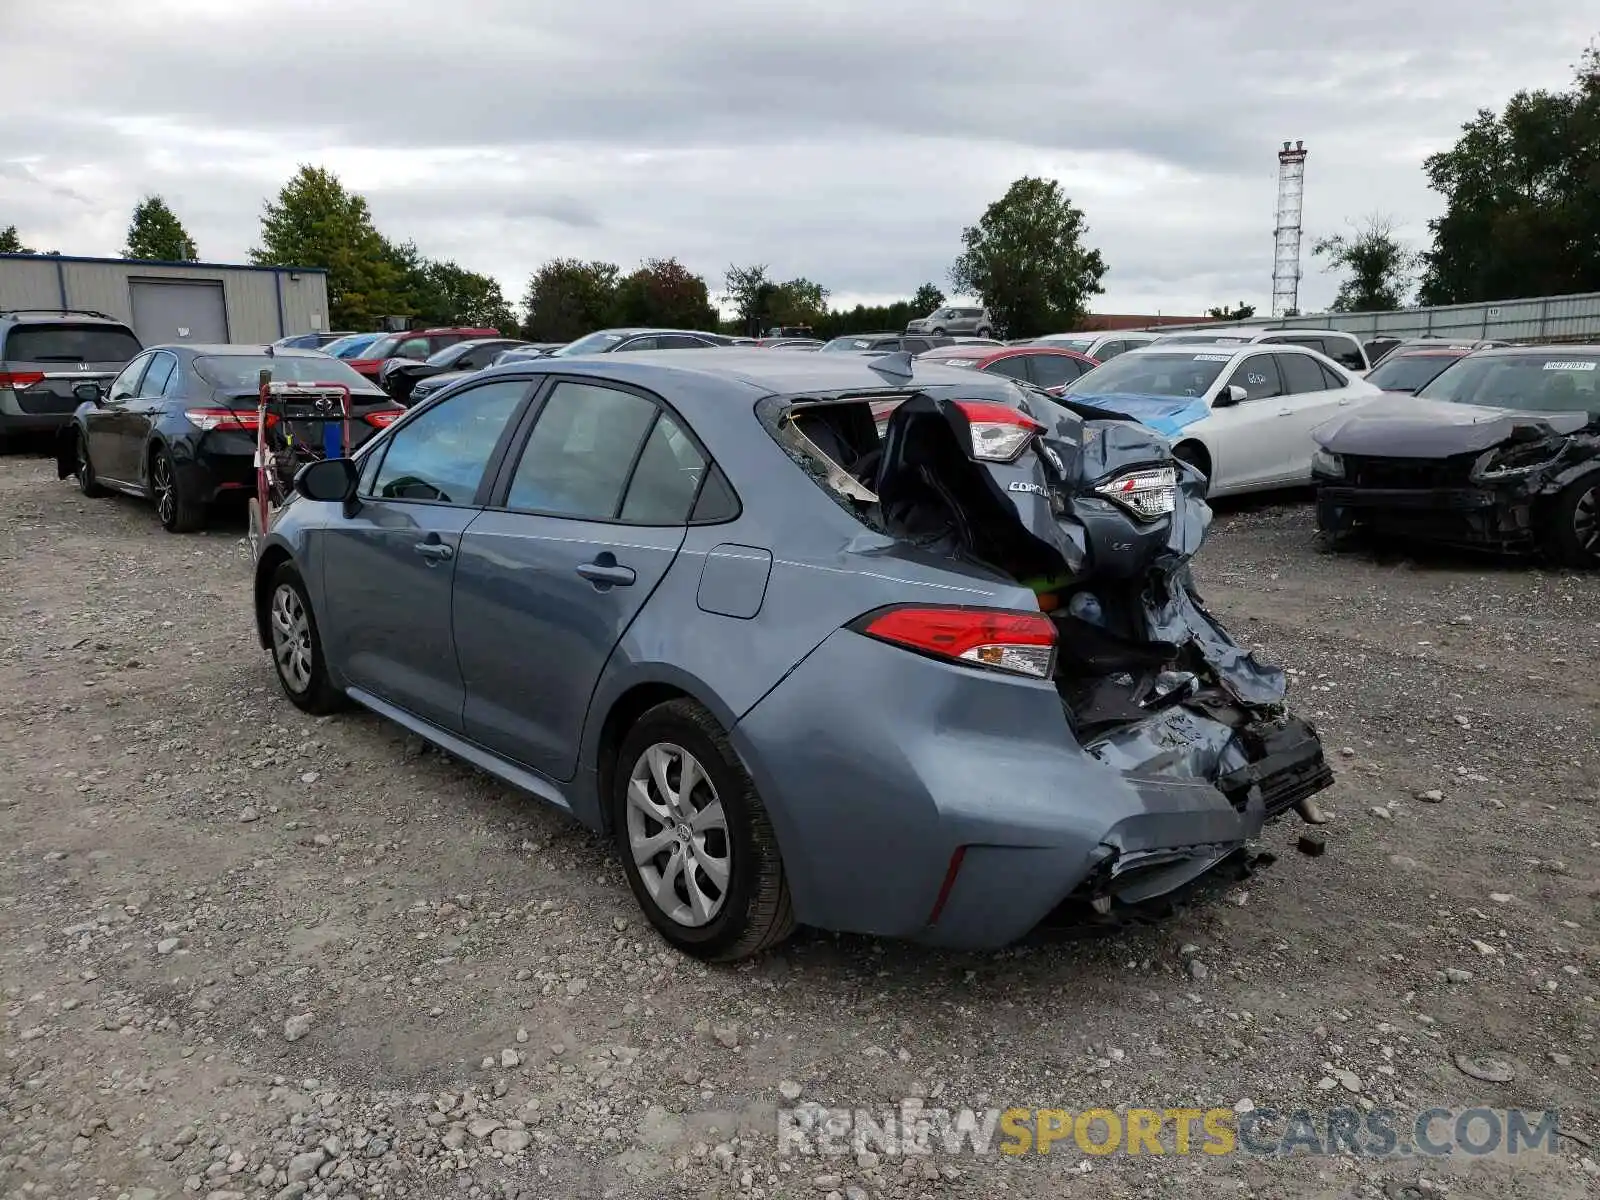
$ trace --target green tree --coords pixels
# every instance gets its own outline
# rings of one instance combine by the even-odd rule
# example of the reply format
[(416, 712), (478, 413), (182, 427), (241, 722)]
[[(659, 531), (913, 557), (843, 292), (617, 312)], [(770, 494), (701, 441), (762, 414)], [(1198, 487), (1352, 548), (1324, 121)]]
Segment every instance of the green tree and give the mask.
[(513, 335), (518, 331), (519, 323), (513, 309), (504, 296), (499, 282), (491, 277), (465, 269), (451, 260), (430, 262), (426, 270), (434, 292), (443, 299), (444, 324), (495, 328), (504, 334)]
[(1328, 259), (1327, 271), (1344, 273), (1338, 293), (1329, 310), (1336, 312), (1391, 311), (1405, 307), (1423, 256), (1407, 248), (1395, 235), (1393, 219), (1373, 214), (1360, 225), (1353, 223), (1351, 235), (1334, 235), (1320, 239), (1313, 245), (1313, 255)]
[(1600, 290), (1600, 50), (1591, 44), (1576, 67), (1574, 85), (1565, 92), (1519, 91), (1500, 114), (1482, 108), (1451, 149), (1430, 156), (1423, 165), (1431, 187), (1445, 197), (1445, 213), (1429, 223), (1433, 238), (1421, 287), (1421, 302), (1428, 304), (1458, 303)]
[(13, 224), (0, 229), (0, 253), (23, 254), (33, 254), (37, 252), (24, 245), (21, 240), (16, 226)]
[(574, 259), (557, 259), (546, 263), (531, 276), (523, 301), (525, 316), (522, 335), (535, 341), (571, 341), (608, 324), (615, 309), (619, 270), (615, 264), (597, 261), (585, 262)]
[(1247, 319), (1253, 316), (1257, 310), (1255, 306), (1247, 304), (1241, 300), (1237, 306), (1231, 308), (1224, 306), (1213, 307), (1207, 310), (1207, 316), (1213, 319), (1221, 321), (1239, 321)]
[(731, 265), (725, 274), (723, 299), (735, 312), (734, 324), (740, 333), (760, 334), (766, 326), (764, 321), (770, 297), (777, 290), (777, 284), (771, 280), (765, 263), (741, 268)]
[(176, 215), (160, 195), (148, 195), (135, 206), (122, 255), (125, 259), (137, 259), (185, 262), (198, 260), (198, 252), (195, 244)]
[(919, 316), (924, 316), (932, 313), (944, 304), (946, 296), (932, 281), (923, 284), (918, 288), (911, 301), (912, 308), (916, 310)]
[(1087, 229), (1082, 211), (1072, 205), (1056, 181), (1024, 176), (1011, 184), (1003, 198), (990, 204), (977, 224), (962, 231), (964, 250), (951, 268), (950, 277), (955, 292), (978, 295), (1010, 337), (1025, 337), (1077, 327), (1086, 313), (1088, 297), (1104, 290), (1100, 282), (1107, 269), (1098, 250), (1086, 248), (1083, 242)]
[(765, 293), (764, 313), (760, 314), (764, 328), (799, 325), (810, 325), (815, 328), (816, 323), (827, 311), (828, 290), (819, 284), (801, 277), (777, 285)]
[(327, 270), (331, 328), (372, 329), (384, 315), (413, 316), (414, 310), (405, 302), (403, 271), (396, 261), (395, 250), (374, 228), (366, 199), (345, 189), (337, 175), (323, 168), (303, 164), (274, 200), (265, 205), (261, 227), (261, 245), (249, 253), (254, 264), (321, 267)]
[(719, 322), (716, 310), (711, 303), (707, 284), (702, 277), (691, 272), (674, 258), (647, 260), (617, 285), (612, 320), (617, 325), (640, 325), (715, 331)]

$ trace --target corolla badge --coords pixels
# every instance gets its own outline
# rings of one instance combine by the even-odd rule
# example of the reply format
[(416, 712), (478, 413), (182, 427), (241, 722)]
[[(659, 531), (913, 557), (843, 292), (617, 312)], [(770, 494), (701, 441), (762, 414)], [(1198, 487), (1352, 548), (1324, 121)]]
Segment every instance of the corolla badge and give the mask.
[(1015, 481), (1009, 484), (1008, 491), (1018, 493), (1029, 493), (1048, 496), (1047, 488), (1037, 484), (1021, 481)]

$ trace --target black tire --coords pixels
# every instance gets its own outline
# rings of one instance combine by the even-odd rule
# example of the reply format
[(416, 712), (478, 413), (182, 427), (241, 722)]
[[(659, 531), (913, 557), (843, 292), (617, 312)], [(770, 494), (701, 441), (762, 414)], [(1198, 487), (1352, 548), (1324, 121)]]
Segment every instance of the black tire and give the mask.
[(78, 488), (83, 495), (90, 498), (98, 498), (107, 494), (106, 489), (98, 483), (89, 454), (86, 438), (83, 430), (79, 428), (74, 432), (76, 462), (74, 475)]
[(206, 525), (207, 507), (189, 494), (183, 482), (183, 478), (169, 450), (164, 446), (155, 448), (151, 455), (149, 493), (163, 527), (170, 533), (185, 533), (197, 531)]
[(1595, 471), (1574, 480), (1559, 494), (1549, 510), (1548, 545), (1553, 556), (1565, 565), (1581, 568), (1600, 568), (1600, 471)]
[[(755, 787), (715, 718), (695, 701), (681, 698), (647, 710), (624, 738), (615, 765), (610, 801), (613, 830), (631, 890), (644, 913), (664, 939), (685, 953), (710, 961), (732, 961), (761, 953), (783, 942), (795, 929), (792, 905), (773, 827)], [(638, 831), (647, 838), (668, 837), (655, 857), (658, 862), (687, 852), (688, 866), (675, 874), (651, 862), (659, 886), (671, 892), (670, 901), (687, 910), (692, 904), (687, 892), (691, 885), (702, 898), (716, 888), (715, 877), (702, 869), (701, 861), (714, 861), (718, 845), (726, 850), (727, 878), (714, 911), (703, 924), (690, 924), (669, 914), (653, 895), (635, 855), (630, 827), (630, 787), (636, 769), (650, 777), (648, 753), (655, 751), (686, 753), (698, 763), (705, 783), (692, 784), (683, 801), (697, 816), (719, 801), (725, 824), (717, 841), (714, 827), (697, 842), (685, 819), (674, 830), (639, 807)], [(663, 773), (672, 787), (681, 787), (685, 759), (679, 757), (676, 781), (670, 776), (670, 764)]]
[(1206, 493), (1209, 494), (1212, 465), (1208, 454), (1203, 446), (1194, 442), (1186, 442), (1176, 447), (1172, 453), (1175, 458), (1193, 467), (1206, 477)]
[(981, 338), (993, 338), (993, 330), (986, 328), (980, 328), (975, 331), (975, 335)]
[[(316, 620), (303, 580), (291, 562), (282, 562), (275, 570), (266, 599), (270, 649), (276, 674), (287, 697), (297, 708), (315, 715), (325, 715), (347, 706), (347, 698), (331, 682)], [(303, 614), (303, 630), (297, 630), (294, 617)], [(282, 614), (279, 608), (280, 598), (284, 601)]]
[(930, 332), (935, 336), (944, 336), (947, 331), (942, 328), (935, 328)]

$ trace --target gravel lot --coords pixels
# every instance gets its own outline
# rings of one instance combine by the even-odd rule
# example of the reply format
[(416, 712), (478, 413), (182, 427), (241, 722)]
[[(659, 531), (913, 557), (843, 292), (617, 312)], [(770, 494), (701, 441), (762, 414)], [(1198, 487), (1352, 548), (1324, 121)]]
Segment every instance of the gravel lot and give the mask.
[[(1297, 820), (1269, 831), (1276, 866), (1165, 928), (1114, 938), (970, 957), (804, 932), (778, 954), (732, 969), (709, 969), (666, 950), (645, 925), (607, 848), (580, 827), (358, 712), (314, 721), (283, 701), (251, 627), (242, 519), (197, 537), (165, 535), (148, 508), (124, 499), (85, 500), (37, 453), (0, 457), (0, 1195), (143, 1200), (319, 1196), (916, 1197), (1573, 1197), (1600, 1193), (1600, 980), (1600, 578), (1450, 558), (1416, 561), (1318, 554), (1301, 499), (1224, 511), (1196, 571), (1209, 601), (1237, 633), (1295, 671), (1291, 699), (1320, 725), (1338, 773), (1324, 857), (1296, 853)], [(792, 1097), (880, 1110), (921, 1095), (932, 1105), (1318, 1108), (1333, 1104), (1561, 1108), (1561, 1152), (1497, 1159), (1087, 1157), (1065, 1142), (1048, 1156), (780, 1157), (774, 1110)], [(1506, 1063), (1509, 1082), (1470, 1078), (1457, 1056)]]

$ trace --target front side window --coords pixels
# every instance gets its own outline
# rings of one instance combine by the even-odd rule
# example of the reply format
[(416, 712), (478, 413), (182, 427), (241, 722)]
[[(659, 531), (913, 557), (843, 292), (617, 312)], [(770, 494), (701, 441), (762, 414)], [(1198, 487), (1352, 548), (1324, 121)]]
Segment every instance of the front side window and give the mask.
[(369, 494), (377, 499), (426, 501), (458, 505), (472, 504), (493, 451), (530, 384), (525, 380), (498, 380), (455, 393), (396, 429), (390, 438)]
[(995, 360), (983, 369), (987, 373), (996, 374), (1019, 380), (1025, 380), (1029, 379), (1027, 360), (1022, 356), (1013, 356)]
[(1308, 355), (1288, 352), (1275, 355), (1282, 375), (1285, 392), (1292, 394), (1320, 392), (1328, 390), (1324, 374), (1318, 362)]
[(551, 515), (604, 520), (617, 518), (625, 485), (637, 451), (658, 410), (653, 402), (636, 394), (601, 385), (564, 381), (557, 384), (544, 404), (518, 464), (506, 502), (508, 507)]
[(132, 360), (113, 381), (108, 393), (108, 401), (113, 402), (125, 400), (136, 394), (142, 376), (154, 356), (150, 355), (142, 355)]
[(1269, 354), (1256, 354), (1244, 360), (1228, 381), (1228, 386), (1238, 386), (1245, 389), (1247, 402), (1274, 397), (1284, 394), (1282, 384), (1274, 356)]
[(616, 352), (650, 351), (658, 349), (658, 339), (654, 336), (644, 336), (629, 340), (618, 346)]

